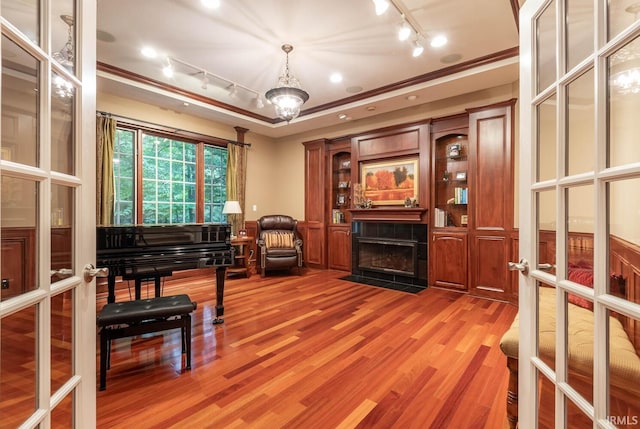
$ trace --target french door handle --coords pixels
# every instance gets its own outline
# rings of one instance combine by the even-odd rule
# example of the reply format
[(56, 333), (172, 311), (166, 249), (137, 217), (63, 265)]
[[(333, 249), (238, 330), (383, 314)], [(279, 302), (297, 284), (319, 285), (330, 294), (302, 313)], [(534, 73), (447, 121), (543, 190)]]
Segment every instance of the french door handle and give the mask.
[(528, 269), (529, 267), (528, 262), (526, 259), (522, 258), (518, 263), (512, 262), (508, 262), (507, 267), (508, 265), (508, 270), (513, 271), (519, 271), (526, 275), (528, 273)]
[(109, 273), (109, 268), (103, 267), (105, 268), (95, 268), (93, 264), (87, 264), (84, 268), (83, 273), (85, 282), (89, 283), (96, 277), (108, 277)]

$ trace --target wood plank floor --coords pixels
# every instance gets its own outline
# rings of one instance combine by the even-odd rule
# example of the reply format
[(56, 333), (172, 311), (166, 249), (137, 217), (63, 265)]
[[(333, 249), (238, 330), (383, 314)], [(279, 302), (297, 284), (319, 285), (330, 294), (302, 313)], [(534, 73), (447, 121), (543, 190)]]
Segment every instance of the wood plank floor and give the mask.
[[(497, 344), (518, 311), (513, 306), (437, 289), (428, 289), (415, 295), (339, 280), (346, 273), (334, 271), (308, 270), (302, 275), (279, 275), (226, 280), (225, 324), (211, 325), (214, 312), (214, 278), (203, 276), (166, 282), (164, 295), (186, 293), (199, 304), (193, 318), (192, 369), (183, 373), (179, 330), (114, 341), (106, 391), (97, 392), (98, 428), (507, 428), (505, 408), (507, 381), (506, 359)], [(98, 310), (107, 302), (99, 297)]]

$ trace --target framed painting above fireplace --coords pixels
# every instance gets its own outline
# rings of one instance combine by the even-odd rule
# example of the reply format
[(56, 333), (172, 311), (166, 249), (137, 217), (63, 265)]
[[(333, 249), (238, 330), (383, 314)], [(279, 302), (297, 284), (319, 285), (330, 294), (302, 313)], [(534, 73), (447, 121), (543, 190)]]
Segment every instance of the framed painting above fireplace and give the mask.
[(412, 157), (383, 162), (369, 162), (361, 164), (361, 181), (364, 199), (372, 200), (373, 205), (404, 205), (406, 199), (408, 198), (417, 200), (419, 181), (418, 157)]

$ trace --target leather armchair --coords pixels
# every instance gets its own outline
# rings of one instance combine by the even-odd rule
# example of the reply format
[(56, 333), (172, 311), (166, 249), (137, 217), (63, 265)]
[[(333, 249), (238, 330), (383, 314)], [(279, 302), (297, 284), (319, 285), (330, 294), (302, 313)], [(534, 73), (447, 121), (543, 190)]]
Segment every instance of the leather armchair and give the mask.
[(260, 260), (261, 276), (265, 276), (267, 270), (288, 270), (294, 267), (298, 266), (298, 274), (301, 274), (301, 269), (303, 261), (302, 247), (303, 243), (297, 232), (297, 221), (291, 217), (286, 215), (266, 215), (257, 220), (257, 242), (260, 253)]

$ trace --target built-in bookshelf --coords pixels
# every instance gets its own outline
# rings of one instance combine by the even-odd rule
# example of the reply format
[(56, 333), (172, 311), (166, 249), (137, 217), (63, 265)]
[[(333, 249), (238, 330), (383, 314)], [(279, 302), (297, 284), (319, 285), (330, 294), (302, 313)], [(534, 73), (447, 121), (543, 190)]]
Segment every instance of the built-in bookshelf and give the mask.
[(467, 184), (468, 158), (468, 140), (466, 134), (453, 133), (438, 138), (435, 143), (435, 188), (434, 227), (453, 227), (466, 228), (468, 223), (468, 212), (469, 190)]

